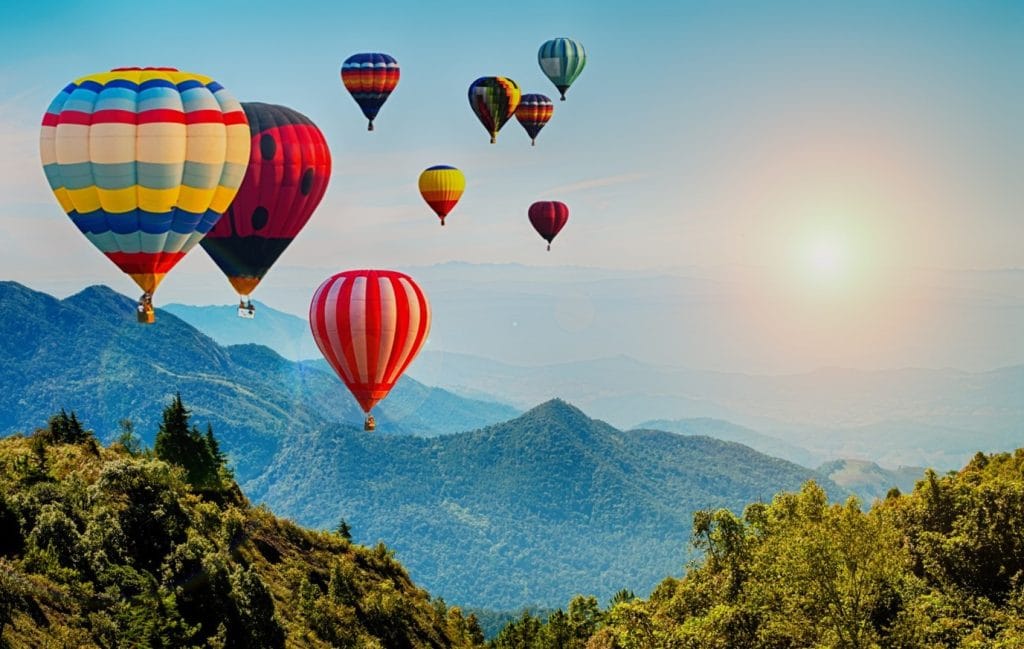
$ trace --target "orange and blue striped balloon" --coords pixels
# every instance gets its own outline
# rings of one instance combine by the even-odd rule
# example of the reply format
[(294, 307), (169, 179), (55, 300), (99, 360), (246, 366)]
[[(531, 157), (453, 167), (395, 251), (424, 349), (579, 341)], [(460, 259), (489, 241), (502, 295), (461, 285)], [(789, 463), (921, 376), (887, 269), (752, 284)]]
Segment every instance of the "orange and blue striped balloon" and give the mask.
[(540, 131), (553, 116), (553, 103), (550, 98), (542, 94), (525, 94), (522, 98), (515, 114), (518, 121), (524, 128), (531, 139), (531, 145), (535, 145), (535, 140)]
[(40, 140), (41, 157), (46, 177), (61, 206), (84, 236), (144, 290), (151, 295), (165, 276), (214, 225), (235, 196), (245, 172), (250, 146), (249, 129), (242, 107), (220, 84), (208, 77), (171, 68), (122, 68), (82, 77), (69, 84), (55, 97), (43, 117)]
[(373, 122), (381, 107), (396, 87), (400, 78), (400, 69), (398, 63), (392, 56), (382, 53), (358, 53), (346, 59), (341, 67), (341, 79), (346, 88), (351, 94), (368, 120), (368, 131), (374, 131)]

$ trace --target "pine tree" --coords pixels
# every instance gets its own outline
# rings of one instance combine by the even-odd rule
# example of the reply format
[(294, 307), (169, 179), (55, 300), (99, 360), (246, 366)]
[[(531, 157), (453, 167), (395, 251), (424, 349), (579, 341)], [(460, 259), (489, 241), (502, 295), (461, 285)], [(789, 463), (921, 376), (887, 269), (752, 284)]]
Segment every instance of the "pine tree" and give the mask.
[(342, 518), (339, 523), (336, 529), (337, 534), (348, 541), (352, 540), (351, 530), (350, 526), (344, 518)]
[(190, 426), (190, 411), (185, 408), (179, 393), (172, 400), (171, 404), (164, 409), (162, 421), (155, 439), (154, 450), (160, 459), (182, 467), (186, 470), (187, 480), (192, 486), (201, 489), (221, 488), (219, 470), (221, 463), (219, 447), (213, 437), (212, 429), (208, 429), (207, 436), (202, 435), (195, 426)]

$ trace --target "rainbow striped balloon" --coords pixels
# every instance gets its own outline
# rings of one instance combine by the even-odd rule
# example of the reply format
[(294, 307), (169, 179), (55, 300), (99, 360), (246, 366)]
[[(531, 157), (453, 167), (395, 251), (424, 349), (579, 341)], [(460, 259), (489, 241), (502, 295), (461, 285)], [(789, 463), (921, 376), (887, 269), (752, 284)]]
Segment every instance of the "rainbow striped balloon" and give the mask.
[(340, 74), (343, 84), (353, 97), (368, 120), (368, 131), (374, 131), (373, 121), (384, 103), (397, 86), (400, 78), (400, 68), (394, 57), (384, 53), (357, 53), (347, 58), (343, 63)]
[(76, 79), (58, 94), (43, 117), (40, 141), (41, 157), (46, 177), (59, 203), (81, 233), (146, 292), (152, 295), (166, 274), (204, 237), (231, 203), (243, 179), (250, 152), (249, 127), (240, 105), (220, 84), (205, 76), (169, 68), (121, 68)]
[(550, 98), (542, 94), (524, 94), (515, 114), (517, 119), (531, 139), (531, 145), (535, 145), (535, 140), (540, 131), (553, 116), (553, 104)]

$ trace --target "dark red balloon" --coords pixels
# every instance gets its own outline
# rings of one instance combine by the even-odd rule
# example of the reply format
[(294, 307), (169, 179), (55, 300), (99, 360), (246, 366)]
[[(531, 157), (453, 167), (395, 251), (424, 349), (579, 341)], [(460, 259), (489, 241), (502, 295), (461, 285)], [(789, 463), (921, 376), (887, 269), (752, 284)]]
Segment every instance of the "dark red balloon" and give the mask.
[(306, 224), (323, 197), (330, 177), (331, 159), (326, 140), (320, 130), (308, 117), (288, 107), (257, 102), (246, 102), (241, 104), (250, 125), (251, 151), (246, 172), (239, 191), (223, 216), (200, 243), (226, 275), (241, 296), (248, 296), (278, 258)]
[(535, 229), (548, 243), (548, 251), (552, 241), (565, 225), (569, 216), (569, 209), (564, 203), (557, 201), (540, 201), (532, 204), (528, 212), (530, 221)]

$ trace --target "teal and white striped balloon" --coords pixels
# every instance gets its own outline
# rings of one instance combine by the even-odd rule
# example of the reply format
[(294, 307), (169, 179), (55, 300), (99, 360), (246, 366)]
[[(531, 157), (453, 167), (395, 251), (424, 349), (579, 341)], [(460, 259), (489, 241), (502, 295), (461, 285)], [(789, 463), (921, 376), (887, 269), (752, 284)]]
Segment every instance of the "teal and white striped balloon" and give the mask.
[(542, 70), (561, 93), (561, 100), (565, 101), (565, 93), (584, 69), (586, 62), (586, 53), (582, 44), (569, 38), (557, 38), (545, 42), (540, 48), (538, 54), (538, 61)]

